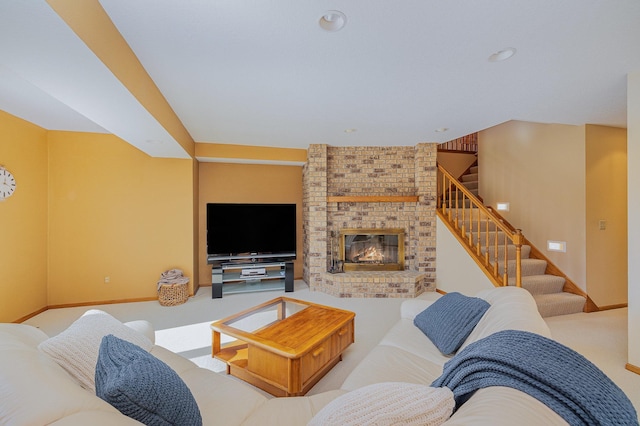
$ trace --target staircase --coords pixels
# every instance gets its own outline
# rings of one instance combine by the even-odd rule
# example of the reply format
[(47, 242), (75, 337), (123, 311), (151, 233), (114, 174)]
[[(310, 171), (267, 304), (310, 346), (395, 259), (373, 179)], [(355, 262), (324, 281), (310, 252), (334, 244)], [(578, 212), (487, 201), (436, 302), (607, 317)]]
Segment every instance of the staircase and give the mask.
[(477, 257), (476, 262), (496, 285), (517, 285), (517, 247), (513, 240), (513, 232), (520, 235), (523, 242), (520, 247), (520, 274), (521, 286), (530, 292), (535, 300), (541, 316), (546, 317), (576, 313), (585, 311), (588, 299), (584, 293), (555, 267), (549, 260), (503, 219), (483, 205), (478, 194), (478, 166), (474, 165), (457, 180), (449, 185), (443, 185), (443, 193), (438, 214), (469, 252), (473, 256)]
[(476, 164), (470, 167), (460, 178), (461, 183), (474, 195), (479, 198), (478, 191), (478, 171), (479, 169), (477, 165), (477, 160)]

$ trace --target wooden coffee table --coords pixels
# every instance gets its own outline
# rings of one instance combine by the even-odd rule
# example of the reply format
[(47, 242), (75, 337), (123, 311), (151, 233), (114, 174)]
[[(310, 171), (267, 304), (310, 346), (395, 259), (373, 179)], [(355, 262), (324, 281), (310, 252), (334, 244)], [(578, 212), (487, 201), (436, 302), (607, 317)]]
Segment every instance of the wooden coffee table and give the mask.
[[(355, 313), (339, 309), (285, 297), (279, 297), (224, 319), (212, 323), (212, 356), (227, 363), (227, 373), (239, 378), (275, 396), (296, 396), (303, 395), (314, 385), (341, 359), (343, 351), (354, 341), (354, 323)], [(221, 335), (229, 336), (238, 340), (221, 345)]]

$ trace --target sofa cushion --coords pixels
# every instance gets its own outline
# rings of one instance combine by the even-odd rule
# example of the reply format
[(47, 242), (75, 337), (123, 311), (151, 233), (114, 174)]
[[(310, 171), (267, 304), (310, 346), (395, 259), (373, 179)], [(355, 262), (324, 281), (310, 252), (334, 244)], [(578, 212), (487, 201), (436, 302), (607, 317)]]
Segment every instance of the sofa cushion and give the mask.
[(547, 324), (540, 314), (533, 296), (527, 290), (512, 286), (483, 290), (475, 295), (485, 300), (491, 305), (459, 349), (462, 350), (472, 343), (499, 331), (510, 329), (515, 330), (527, 331), (551, 338), (551, 333)]
[(429, 306), (433, 304), (437, 300), (443, 296), (439, 293), (435, 292), (426, 292), (416, 298), (404, 300), (401, 305), (401, 318), (413, 320), (416, 316)]
[[(372, 349), (358, 364), (347, 377), (341, 386), (342, 389), (351, 391), (372, 384), (384, 382), (403, 382), (420, 384), (431, 383), (442, 374), (442, 363), (436, 363), (398, 347), (381, 344)], [(432, 343), (421, 334), (420, 339), (430, 344)], [(434, 346), (433, 350), (440, 356), (445, 359), (437, 350)], [(413, 325), (409, 324), (416, 332), (421, 333)]]
[[(330, 390), (310, 396), (306, 396), (279, 398), (271, 398), (263, 404), (257, 409), (251, 412), (251, 414), (246, 420), (242, 422), (242, 426), (263, 426), (267, 425), (292, 426), (306, 425), (324, 406), (336, 398), (347, 393), (345, 390)], [(229, 422), (225, 423), (214, 420), (211, 424), (238, 424)]]
[[(123, 415), (112, 407), (114, 412), (94, 411), (83, 411), (68, 415), (52, 423), (47, 423), (48, 426), (84, 426), (88, 425), (93, 426), (140, 426), (141, 423), (133, 419)], [(100, 401), (107, 405), (105, 401)]]
[(208, 369), (196, 367), (182, 372), (180, 376), (190, 389), (198, 404), (204, 425), (239, 425), (257, 409), (265, 404), (269, 399), (264, 395), (268, 394), (232, 376), (222, 373), (216, 373)]
[(454, 407), (453, 395), (448, 388), (434, 388), (421, 384), (417, 384), (397, 382), (385, 382), (369, 385), (347, 393), (331, 401), (312, 418), (307, 426), (327, 426), (334, 425), (338, 426), (371, 424), (406, 425), (439, 425), (445, 422), (452, 414)]
[(444, 355), (450, 355), (456, 352), (465, 341), (490, 306), (488, 302), (479, 298), (466, 296), (456, 292), (452, 292), (445, 295), (434, 302), (414, 318), (414, 323), (434, 344)]
[(203, 425), (199, 409), (194, 398), (189, 389), (175, 371), (140, 347), (111, 335), (103, 337), (99, 352), (95, 374), (96, 395), (112, 405), (124, 414), (147, 425)]
[(96, 363), (101, 342), (103, 337), (108, 334), (112, 334), (137, 345), (148, 351), (152, 348), (152, 343), (145, 336), (130, 328), (104, 311), (98, 310), (89, 310), (62, 332), (40, 343), (38, 348), (53, 359), (75, 378), (85, 388), (93, 391), (95, 387), (94, 383)]
[(413, 320), (400, 319), (381, 340), (379, 345), (383, 345), (396, 347), (429, 361), (442, 367), (451, 357), (450, 355), (443, 355), (430, 339), (426, 338), (423, 332), (414, 325)]
[[(21, 324), (4, 324), (0, 325), (0, 425), (49, 425), (74, 413), (91, 412), (98, 419), (110, 413), (123, 417), (115, 408), (96, 397), (94, 393), (80, 387), (77, 381), (55, 361), (37, 349), (37, 345), (48, 338), (42, 331), (32, 326)], [(95, 421), (92, 426), (100, 423)], [(115, 425), (120, 423), (111, 422)]]
[(133, 321), (125, 322), (124, 325), (133, 330), (144, 335), (153, 345), (155, 342), (155, 331), (153, 325), (149, 321), (145, 320), (135, 320)]

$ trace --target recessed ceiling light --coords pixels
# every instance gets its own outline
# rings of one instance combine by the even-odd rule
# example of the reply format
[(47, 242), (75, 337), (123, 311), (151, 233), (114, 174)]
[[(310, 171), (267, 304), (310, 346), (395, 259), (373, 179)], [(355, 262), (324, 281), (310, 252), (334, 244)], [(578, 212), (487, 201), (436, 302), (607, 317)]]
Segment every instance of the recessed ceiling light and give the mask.
[(442, 133), (448, 131), (449, 129), (445, 127), (442, 127), (437, 129), (436, 128), (435, 132)]
[(488, 60), (491, 62), (498, 62), (506, 60), (510, 58), (516, 53), (516, 49), (514, 48), (507, 48), (502, 50), (501, 50), (489, 56)]
[(345, 133), (352, 133), (357, 132), (357, 129), (355, 128), (349, 128), (344, 130)]
[(346, 23), (346, 16), (342, 12), (334, 10), (330, 10), (323, 14), (319, 21), (320, 27), (326, 31), (333, 32), (338, 31), (344, 27)]

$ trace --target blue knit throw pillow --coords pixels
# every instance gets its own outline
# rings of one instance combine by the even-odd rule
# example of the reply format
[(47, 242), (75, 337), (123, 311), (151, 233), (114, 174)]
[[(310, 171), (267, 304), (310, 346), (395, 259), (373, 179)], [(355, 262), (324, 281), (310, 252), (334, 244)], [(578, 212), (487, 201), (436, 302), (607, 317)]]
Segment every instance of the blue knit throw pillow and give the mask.
[(414, 325), (424, 333), (444, 355), (452, 355), (460, 348), (490, 306), (488, 302), (479, 298), (466, 296), (456, 292), (452, 292), (441, 297), (414, 318)]
[(166, 364), (138, 346), (108, 334), (101, 341), (95, 375), (96, 395), (110, 404), (124, 414), (147, 425), (180, 425), (201, 426), (202, 422), (200, 411), (192, 394), (181, 378)]

